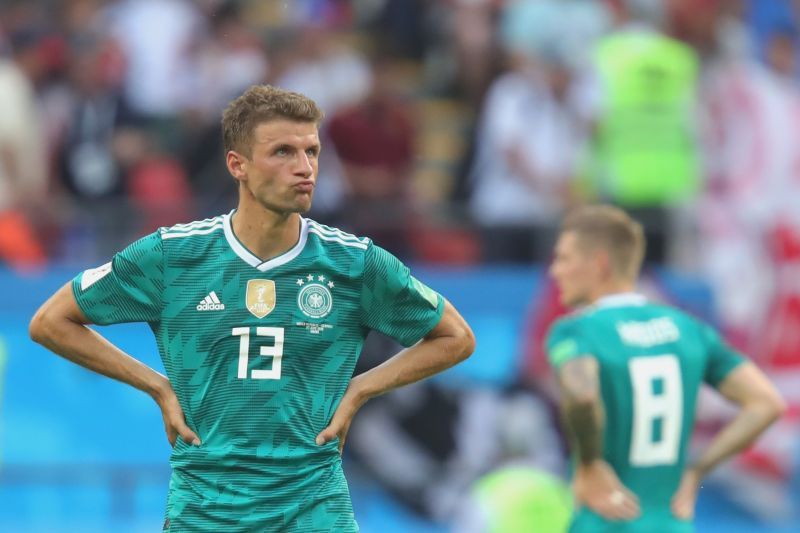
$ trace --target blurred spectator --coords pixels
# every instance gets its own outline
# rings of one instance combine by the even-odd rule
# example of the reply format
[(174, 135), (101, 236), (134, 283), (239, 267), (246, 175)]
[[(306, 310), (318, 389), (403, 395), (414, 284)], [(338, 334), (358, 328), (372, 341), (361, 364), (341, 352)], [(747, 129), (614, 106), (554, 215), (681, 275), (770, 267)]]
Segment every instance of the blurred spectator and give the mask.
[(560, 478), (539, 470), (525, 463), (518, 464), (510, 463), (489, 472), (478, 479), (471, 490), (471, 496), (464, 506), (463, 514), (457, 517), (452, 531), (459, 533), (516, 533), (526, 531), (534, 531), (542, 533), (561, 533), (568, 530), (572, 511), (572, 498), (568, 485)]
[(473, 482), (456, 512), (453, 530), (458, 533), (514, 533), (526, 531), (541, 533), (562, 533), (568, 529), (572, 508), (572, 494), (563, 479), (562, 443), (553, 428), (556, 422), (544, 401), (522, 388), (494, 398), (493, 409), (476, 412), (482, 418), (481, 425), (492, 419), (487, 428), (493, 440), (494, 450), (492, 465)]
[(763, 61), (768, 62), (770, 53), (769, 48), (774, 35), (789, 24), (797, 24), (800, 19), (800, 7), (794, 0), (739, 0), (745, 3), (744, 15), (747, 19), (755, 44), (754, 49), (757, 53), (757, 57)]
[(586, 171), (586, 183), (591, 197), (615, 203), (627, 209), (644, 224), (648, 241), (647, 260), (657, 262), (667, 261), (667, 239), (671, 226), (670, 207), (685, 204), (695, 198), (700, 185), (699, 152), (696, 121), (698, 60), (694, 51), (686, 45), (664, 35), (660, 29), (664, 15), (662, 3), (649, 0), (629, 0), (617, 4), (617, 29), (600, 41), (595, 51), (595, 62), (597, 89), (596, 127), (592, 147), (592, 160)]
[(119, 71), (115, 68), (119, 61), (119, 53), (113, 42), (85, 36), (72, 42), (70, 67), (68, 71), (70, 84), (69, 104), (60, 146), (57, 169), (62, 183), (69, 192), (77, 198), (90, 199), (120, 196), (124, 190), (124, 180), (123, 169), (113, 151), (113, 143), (120, 127), (126, 123), (126, 112), (120, 93)]
[(268, 76), (270, 66), (264, 44), (255, 29), (245, 23), (241, 2), (234, 0), (211, 0), (204, 3), (205, 13), (209, 21), (208, 32), (200, 35), (189, 52), (187, 80), (188, 88), (182, 120), (180, 153), (195, 196), (198, 200), (198, 214), (202, 216), (228, 209), (235, 202), (236, 190), (225, 166), (224, 159), (219, 157), (222, 147), (221, 129), (219, 123), (222, 110), (227, 102), (253, 84), (264, 82)]
[[(794, 218), (794, 198), (799, 194), (800, 152), (793, 139), (799, 134), (800, 90), (793, 78), (796, 60), (792, 47), (786, 47), (787, 34), (782, 30), (774, 35), (771, 64), (766, 67), (745, 56), (720, 55), (706, 72), (703, 88), (703, 101), (707, 110), (706, 157), (709, 169), (708, 184), (704, 194), (701, 215), (701, 233), (704, 268), (716, 290), (719, 310), (729, 332), (741, 343), (747, 344), (748, 337), (757, 343), (762, 333), (761, 321), (774, 288), (768, 239), (776, 226)], [(753, 354), (762, 353), (758, 346), (744, 346)], [(742, 285), (742, 279), (750, 280)]]
[(132, 170), (130, 178), (129, 191), (132, 206), (142, 223), (136, 230), (137, 235), (154, 231), (159, 227), (168, 226), (176, 220), (190, 220), (192, 216), (190, 191), (184, 170), (177, 160), (168, 156), (153, 154), (139, 162)]
[(303, 93), (316, 101), (327, 116), (332, 116), (345, 107), (361, 101), (369, 91), (371, 74), (369, 65), (363, 54), (330, 29), (322, 26), (309, 24), (295, 29), (294, 37), (285, 44), (280, 57), (276, 59), (276, 71), (271, 79), (274, 84), (283, 88)]
[(199, 33), (187, 51), (187, 88), (183, 107), (190, 112), (199, 114), (206, 123), (213, 123), (214, 128), (218, 128), (217, 120), (226, 103), (251, 85), (264, 81), (267, 77), (269, 65), (261, 39), (243, 20), (240, 3), (236, 0), (214, 0), (207, 5), (208, 31)]
[[(701, 214), (702, 253), (704, 272), (714, 288), (719, 311), (731, 339), (750, 353), (767, 372), (773, 375), (790, 408), (789, 412), (758, 446), (724, 471), (724, 478), (736, 499), (752, 511), (777, 520), (790, 514), (792, 505), (785, 489), (791, 474), (796, 450), (790, 443), (797, 439), (800, 398), (795, 384), (800, 376), (800, 356), (797, 332), (800, 327), (800, 301), (796, 280), (800, 223), (795, 205), (800, 193), (800, 152), (794, 140), (800, 133), (800, 91), (796, 79), (797, 60), (795, 31), (791, 25), (774, 26), (772, 33), (764, 38), (766, 65), (758, 64), (753, 56), (725, 54), (723, 48), (706, 71), (703, 96), (708, 118), (706, 152), (709, 165), (709, 180), (704, 196)], [(760, 485), (757, 495), (750, 487), (757, 478)]]
[(497, 15), (504, 0), (446, 0), (447, 7), (453, 12), (451, 32), (455, 48), (454, 53), (457, 69), (458, 88), (467, 102), (474, 105), (480, 104), (498, 65), (494, 60), (498, 53), (495, 33)]
[(778, 76), (794, 83), (797, 72), (797, 46), (798, 42), (797, 33), (793, 26), (788, 25), (781, 28), (776, 29), (774, 33), (770, 36), (766, 43), (765, 58), (766, 63), (771, 70)]
[(25, 268), (43, 265), (45, 261), (45, 254), (29, 218), (32, 209), (43, 201), (47, 186), (46, 145), (37, 105), (34, 83), (45, 75), (47, 68), (47, 59), (43, 51), (44, 33), (38, 28), (23, 28), (12, 31), (8, 38), (11, 58), (0, 58), (0, 101), (3, 107), (0, 113), (0, 260), (16, 267)]
[(380, 35), (383, 43), (395, 57), (422, 60), (431, 47), (429, 26), (425, 22), (430, 19), (430, 12), (435, 9), (434, 2), (429, 2), (425, 0), (385, 0), (381, 2), (361, 2), (355, 4), (360, 5), (359, 16), (369, 23), (368, 26), (375, 35)]
[(609, 30), (612, 22), (611, 15), (606, 3), (593, 0), (507, 0), (499, 24), (500, 39), (504, 49), (516, 53), (528, 54), (532, 52), (552, 49), (555, 44), (572, 67), (578, 69), (586, 69), (590, 64), (593, 44)]
[(364, 99), (332, 116), (328, 126), (328, 133), (342, 164), (345, 178), (345, 204), (343, 208), (348, 215), (348, 225), (357, 233), (371, 232), (377, 243), (402, 257), (408, 257), (409, 250), (405, 229), (411, 217), (411, 201), (409, 188), (414, 157), (414, 135), (413, 118), (401, 97), (395, 90), (392, 65), (386, 58), (374, 61), (370, 91)]
[(128, 64), (124, 90), (125, 99), (130, 109), (145, 119), (172, 118), (185, 108), (188, 78), (190, 72), (189, 53), (195, 40), (205, 31), (203, 18), (196, 4), (188, 0), (118, 0), (107, 7), (96, 23), (107, 31), (121, 46)]
[(584, 133), (575, 111), (577, 94), (572, 91), (572, 76), (565, 58), (557, 48), (535, 56), (518, 54), (514, 56), (511, 70), (495, 80), (488, 93), (479, 123), (475, 159), (470, 173), (473, 189), (470, 206), (473, 219), (479, 224), (483, 233), (483, 256), (485, 260), (529, 262), (545, 260), (551, 252), (556, 219), (569, 202), (569, 192), (584, 139)]

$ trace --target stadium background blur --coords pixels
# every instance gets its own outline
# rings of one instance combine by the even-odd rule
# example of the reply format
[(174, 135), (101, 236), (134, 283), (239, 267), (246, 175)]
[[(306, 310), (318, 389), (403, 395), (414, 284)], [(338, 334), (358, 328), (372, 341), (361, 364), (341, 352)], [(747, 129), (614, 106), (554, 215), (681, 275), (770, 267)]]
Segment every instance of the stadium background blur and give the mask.
[[(602, 198), (629, 208), (646, 226), (650, 244), (643, 290), (682, 307), (717, 325), (775, 379), (790, 404), (789, 413), (752, 449), (711, 476), (700, 497), (699, 531), (795, 531), (800, 527), (798, 427), (800, 400), (800, 209), (800, 84), (797, 59), (800, 4), (789, 0), (118, 0), (3, 0), (0, 11), (0, 531), (156, 531), (161, 523), (169, 473), (168, 449), (158, 411), (144, 395), (70, 365), (28, 341), (27, 323), (38, 304), (79, 270), (100, 264), (132, 240), (157, 227), (220, 214), (235, 206), (236, 190), (224, 167), (218, 123), (223, 106), (250, 84), (267, 82), (311, 95), (326, 112), (321, 169), (312, 218), (373, 238), (413, 266), (419, 277), (451, 299), (469, 320), (478, 338), (478, 350), (467, 363), (435, 379), (374, 400), (358, 415), (344, 456), (357, 516), (363, 531), (446, 531), (468, 521), (480, 496), (479, 479), (503, 465), (565, 476), (565, 446), (554, 417), (553, 384), (541, 350), (541, 335), (561, 310), (544, 272), (558, 218), (570, 205)], [(103, 330), (113, 342), (160, 369), (156, 347), (144, 325), (125, 325)], [(703, 398), (694, 441), (699, 447), (731, 412), (711, 395)], [(358, 367), (367, 368), (394, 351), (391, 340), (371, 336)], [(638, 83), (628, 62), (634, 50), (645, 58)]]

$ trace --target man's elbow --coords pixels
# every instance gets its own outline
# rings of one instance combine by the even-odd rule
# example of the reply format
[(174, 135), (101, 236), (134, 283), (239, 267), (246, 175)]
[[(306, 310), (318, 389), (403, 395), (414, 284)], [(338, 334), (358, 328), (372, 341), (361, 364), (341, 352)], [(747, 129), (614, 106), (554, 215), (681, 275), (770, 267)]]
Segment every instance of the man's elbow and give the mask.
[(453, 351), (456, 358), (457, 362), (463, 361), (470, 357), (474, 351), (476, 346), (476, 340), (474, 334), (469, 326), (465, 322), (454, 337), (454, 347)]
[(786, 402), (780, 394), (779, 392), (775, 391), (764, 402), (770, 418), (770, 423), (773, 423), (782, 417), (786, 412), (788, 408)]
[(53, 335), (54, 326), (54, 322), (51, 310), (49, 305), (46, 304), (39, 308), (30, 321), (28, 330), (30, 338), (35, 342), (39, 344), (46, 344)]
[(777, 390), (773, 389), (752, 398), (743, 407), (749, 410), (761, 419), (766, 426), (771, 425), (782, 417), (787, 412), (787, 406), (785, 401)]

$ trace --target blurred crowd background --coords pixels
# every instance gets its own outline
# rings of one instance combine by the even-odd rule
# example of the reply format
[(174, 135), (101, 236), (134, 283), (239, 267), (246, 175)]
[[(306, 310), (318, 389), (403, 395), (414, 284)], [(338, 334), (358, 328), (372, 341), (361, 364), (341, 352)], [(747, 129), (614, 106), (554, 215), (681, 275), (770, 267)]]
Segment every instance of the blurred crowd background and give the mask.
[[(782, 0), (2, 0), (0, 12), (0, 283), (5, 295), (0, 307), (0, 369), (7, 367), (0, 440), (0, 491), (9, 505), (0, 512), (0, 524), (84, 527), (94, 518), (100, 527), (159, 523), (167, 477), (166, 450), (92, 454), (31, 444), (50, 438), (41, 424), (91, 432), (93, 424), (52, 418), (64, 394), (91, 395), (92, 387), (24, 338), (24, 323), (47, 294), (79, 269), (98, 264), (136, 238), (160, 226), (216, 215), (234, 208), (237, 192), (224, 164), (219, 122), (224, 105), (253, 83), (269, 83), (307, 94), (324, 108), (322, 165), (311, 218), (371, 238), (414, 266), (476, 323), (480, 350), (463, 370), (372, 402), (354, 424), (346, 462), (363, 530), (434, 531), (470, 522), (475, 499), (490, 501), (482, 482), (501, 465), (522, 464), (564, 478), (565, 446), (555, 421), (552, 380), (540, 347), (546, 326), (563, 312), (544, 273), (560, 216), (574, 204), (604, 200), (626, 208), (644, 224), (649, 242), (644, 290), (694, 312), (718, 326), (778, 382), (792, 408), (757, 447), (718, 473), (701, 505), (700, 523), (793, 530), (800, 523), (798, 479), (800, 396), (800, 1)], [(730, 413), (711, 395), (703, 403), (696, 439), (699, 446)], [(395, 349), (389, 340), (372, 336), (360, 366), (365, 369)], [(46, 365), (54, 389), (40, 391), (33, 365)], [(65, 493), (87, 489), (85, 499), (64, 506)], [(158, 417), (146, 419), (148, 435), (158, 440)], [(158, 365), (153, 345), (144, 345), (145, 358)], [(96, 384), (104, 395), (126, 394)], [(151, 482), (152, 498), (136, 491)], [(79, 402), (69, 416), (82, 416)]]

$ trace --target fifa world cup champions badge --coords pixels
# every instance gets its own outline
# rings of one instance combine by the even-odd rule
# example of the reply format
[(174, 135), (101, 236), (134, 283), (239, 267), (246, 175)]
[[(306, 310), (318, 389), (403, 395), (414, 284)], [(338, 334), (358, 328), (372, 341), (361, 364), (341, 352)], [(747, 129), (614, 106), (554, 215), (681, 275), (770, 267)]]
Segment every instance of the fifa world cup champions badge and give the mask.
[(276, 301), (275, 281), (271, 280), (255, 279), (248, 281), (246, 293), (246, 306), (250, 313), (260, 319), (265, 317), (275, 309)]

